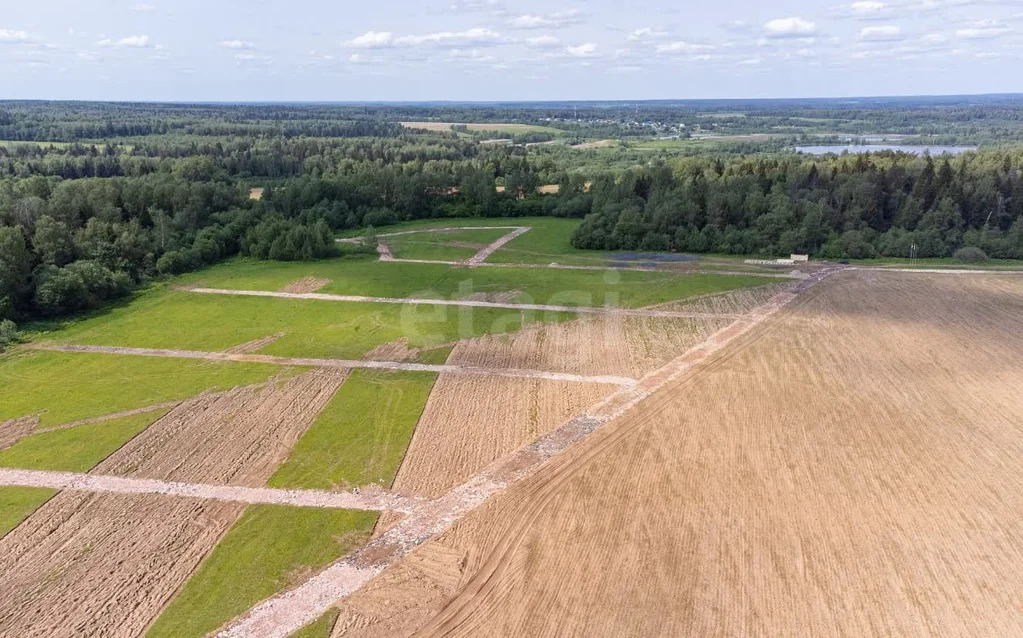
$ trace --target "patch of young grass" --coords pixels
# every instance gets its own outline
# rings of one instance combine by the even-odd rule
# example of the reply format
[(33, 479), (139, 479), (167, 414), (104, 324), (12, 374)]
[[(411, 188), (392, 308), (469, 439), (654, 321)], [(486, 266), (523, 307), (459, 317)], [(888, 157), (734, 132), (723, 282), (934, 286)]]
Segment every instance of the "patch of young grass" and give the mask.
[(260, 382), (282, 372), (280, 367), (260, 364), (227, 363), (98, 354), (16, 351), (0, 357), (0, 421), (40, 413), (40, 427), (47, 427), (177, 399), (183, 399), (211, 389), (221, 390)]
[(381, 238), (390, 248), (393, 255), (398, 258), (452, 261), (467, 260), (477, 253), (480, 249), (493, 242), (511, 231), (507, 229), (494, 229), (492, 230), (459, 230), (441, 233), (429, 232)]
[(444, 346), (422, 351), (416, 359), (416, 362), (429, 365), (444, 365), (455, 346)]
[(348, 489), (373, 483), (389, 488), (402, 460), (436, 378), (435, 374), (415, 372), (392, 372), (368, 370), (354, 370), (306, 433), (294, 447), (289, 458), (277, 471), (268, 483), (271, 487), (315, 489)]
[(258, 505), (250, 506), (166, 608), (147, 634), (150, 638), (193, 636), (203, 636), (213, 631), (261, 600), (294, 584), (365, 542), (377, 518), (377, 513), (342, 510)]
[(516, 310), (480, 308), (472, 309), (442, 306), (381, 304), (197, 294), (183, 291), (164, 290), (100, 316), (81, 321), (66, 329), (42, 336), (67, 343), (216, 351), (283, 331), (286, 335), (264, 349), (260, 353), (288, 357), (359, 358), (377, 346), (406, 337), (412, 347), (432, 347), (459, 339), (518, 330), (524, 321), (538, 320), (559, 321), (570, 317), (563, 313), (528, 313), (524, 315)]
[(329, 638), (340, 614), (340, 610), (336, 607), (332, 607), (317, 620), (292, 634), (289, 638)]
[(16, 487), (0, 487), (0, 539), (16, 527), (57, 492), (55, 490), (40, 488)]
[(0, 451), (0, 467), (75, 472), (87, 472), (122, 446), (137, 434), (167, 413), (169, 408), (157, 411), (129, 416), (89, 425), (85, 425), (63, 430), (27, 436), (8, 448)]

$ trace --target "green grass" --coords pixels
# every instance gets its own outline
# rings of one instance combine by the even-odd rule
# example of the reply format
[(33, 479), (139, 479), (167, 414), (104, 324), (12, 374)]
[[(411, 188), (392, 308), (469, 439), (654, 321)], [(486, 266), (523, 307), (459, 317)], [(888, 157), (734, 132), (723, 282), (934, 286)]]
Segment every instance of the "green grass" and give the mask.
[[(276, 290), (301, 277), (313, 276), (332, 280), (320, 293), (403, 298), (410, 297), (446, 299), (465, 297), (474, 293), (521, 291), (521, 298), (515, 301), (572, 305), (615, 305), (634, 307), (671, 300), (709, 291), (706, 286), (721, 291), (768, 282), (739, 277), (733, 280), (719, 276), (702, 281), (700, 275), (660, 272), (567, 270), (532, 268), (470, 268), (442, 265), (394, 263), (369, 260), (328, 260), (297, 265), (261, 262), (245, 259), (237, 259), (183, 281), (214, 288)], [(523, 263), (530, 259), (537, 263), (550, 262), (548, 252), (561, 250), (558, 238), (547, 239), (535, 229), (513, 241), (496, 253), (494, 257), (526, 240), (532, 251), (527, 258), (520, 252)], [(607, 253), (602, 253), (602, 260), (607, 261)]]
[(454, 347), (455, 346), (444, 346), (422, 351), (416, 359), (416, 362), (429, 365), (441, 365), (445, 364)]
[(339, 510), (260, 505), (250, 506), (167, 607), (146, 635), (153, 637), (200, 637), (216, 629), (261, 600), (301, 580), (311, 572), (323, 567), (363, 543), (368, 538), (377, 517), (377, 513)]
[[(406, 337), (413, 347), (433, 347), (459, 339), (518, 330), (524, 318), (520, 311), (503, 309), (466, 309), (438, 306), (421, 306), (208, 295), (165, 289), (153, 293), (103, 315), (79, 322), (63, 330), (41, 336), (66, 343), (217, 351), (275, 333), (286, 332), (286, 336), (260, 351), (267, 354), (289, 357), (360, 358), (374, 347)], [(571, 317), (565, 313), (547, 313), (541, 319), (555, 321)], [(527, 312), (526, 321), (537, 318)]]
[(56, 493), (57, 491), (43, 488), (0, 487), (0, 539), (16, 527), (27, 517)]
[(333, 607), (315, 621), (292, 634), (289, 638), (329, 638), (340, 614), (340, 609)]
[(877, 258), (873, 259), (850, 260), (854, 265), (875, 266), (887, 266), (905, 268), (930, 268), (980, 270), (1023, 270), (1023, 260), (993, 259), (979, 263), (966, 263), (950, 258), (929, 258), (913, 260), (900, 258)]
[(157, 411), (124, 417), (90, 425), (85, 425), (59, 431), (36, 434), (23, 438), (14, 445), (0, 452), (0, 466), (27, 469), (75, 472), (87, 472), (122, 446), (132, 438), (169, 411), (165, 409)]
[[(467, 260), (484, 247), (511, 231), (506, 229), (496, 229), (492, 230), (465, 230), (440, 233), (425, 233), (382, 238), (390, 248), (395, 257), (405, 259), (420, 259), (450, 261)], [(450, 244), (455, 242), (476, 244), (479, 246), (455, 246)]]
[(225, 363), (98, 354), (19, 351), (0, 357), (0, 421), (40, 413), (40, 427), (47, 427), (167, 401), (187, 398), (209, 389), (221, 390), (263, 381), (281, 372), (281, 367), (258, 364)]
[(272, 488), (345, 489), (375, 483), (389, 488), (399, 467), (437, 375), (424, 373), (355, 370), (295, 446), (289, 458), (278, 470), (268, 483)]

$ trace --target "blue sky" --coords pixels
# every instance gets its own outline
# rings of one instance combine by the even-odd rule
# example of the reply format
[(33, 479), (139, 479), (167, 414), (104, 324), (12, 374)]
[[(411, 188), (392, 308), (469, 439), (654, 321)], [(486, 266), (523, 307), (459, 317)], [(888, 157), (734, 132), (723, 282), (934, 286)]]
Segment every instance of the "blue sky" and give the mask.
[(512, 100), (785, 97), (1023, 92), (1023, 0), (724, 0), (692, 2), (669, 0), (558, 2), (487, 0), (353, 1), (291, 0), (287, 2), (192, 0), (39, 0), (32, 2), (5, 1), (0, 16), (0, 98), (183, 100)]

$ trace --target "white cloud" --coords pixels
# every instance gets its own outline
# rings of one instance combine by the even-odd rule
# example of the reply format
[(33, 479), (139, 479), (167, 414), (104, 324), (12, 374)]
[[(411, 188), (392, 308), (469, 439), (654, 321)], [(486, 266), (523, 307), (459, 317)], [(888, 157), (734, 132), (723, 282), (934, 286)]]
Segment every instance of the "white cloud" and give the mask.
[(135, 35), (122, 38), (118, 40), (106, 39), (100, 41), (98, 46), (111, 47), (142, 48), (150, 47), (148, 35)]
[(489, 62), (494, 60), (493, 56), (485, 53), (479, 49), (461, 49), (457, 48), (449, 51), (448, 58), (453, 60), (469, 62)]
[(354, 48), (380, 48), (392, 46), (394, 38), (392, 32), (383, 32), (369, 31), (347, 42), (346, 46)]
[(942, 44), (948, 42), (949, 38), (945, 35), (940, 33), (930, 33), (922, 36), (921, 39), (924, 43), (931, 44)]
[(346, 42), (345, 46), (353, 48), (375, 49), (393, 47), (410, 47), (426, 45), (439, 45), (446, 44), (466, 46), (481, 46), (498, 44), (508, 41), (498, 33), (488, 28), (474, 28), (458, 32), (441, 32), (419, 35), (409, 35), (396, 37), (392, 32), (377, 32), (371, 31)]
[(887, 6), (885, 3), (874, 0), (860, 0), (849, 5), (849, 8), (852, 13), (859, 15), (869, 15), (876, 14), (885, 10)]
[(893, 6), (879, 0), (856, 0), (850, 4), (842, 5), (834, 8), (838, 16), (866, 21), (889, 18), (892, 14)]
[(817, 25), (813, 22), (797, 17), (775, 19), (767, 22), (764, 26), (766, 37), (771, 38), (803, 38), (815, 35), (817, 32)]
[(709, 45), (692, 43), (684, 41), (676, 41), (657, 45), (656, 50), (661, 53), (695, 53), (713, 50), (716, 47)]
[(859, 38), (862, 41), (880, 42), (887, 41), (896, 41), (904, 38), (901, 28), (893, 25), (878, 26), (866, 27), (860, 31)]
[(515, 17), (510, 24), (511, 28), (520, 29), (558, 28), (578, 23), (581, 19), (582, 13), (578, 10), (574, 9), (544, 15), (536, 14), (525, 14)]
[(5, 29), (0, 29), (0, 43), (10, 44), (11, 43), (21, 43), (28, 42), (30, 39), (28, 33), (22, 30), (17, 31)]
[(236, 40), (225, 40), (220, 42), (220, 46), (229, 49), (240, 50), (253, 49), (255, 45), (251, 42), (239, 40), (235, 39)]
[(566, 56), (578, 58), (591, 58), (597, 56), (597, 45), (594, 43), (584, 43), (577, 46), (569, 46), (564, 49)]
[(1011, 32), (1010, 28), (997, 20), (987, 19), (974, 22), (969, 27), (956, 30), (956, 34), (960, 39), (975, 40), (991, 39), (1003, 36)]
[(631, 41), (642, 41), (653, 40), (665, 37), (668, 33), (662, 30), (648, 27), (635, 30), (629, 35), (628, 39)]
[(137, 3), (133, 8), (134, 11), (141, 12), (146, 12), (155, 10), (156, 7), (154, 5), (146, 3)]
[(557, 46), (560, 44), (560, 40), (556, 37), (551, 35), (542, 36), (527, 38), (526, 42), (530, 47), (545, 48)]
[(763, 61), (759, 58), (748, 58), (737, 62), (738, 65), (747, 66), (759, 66)]

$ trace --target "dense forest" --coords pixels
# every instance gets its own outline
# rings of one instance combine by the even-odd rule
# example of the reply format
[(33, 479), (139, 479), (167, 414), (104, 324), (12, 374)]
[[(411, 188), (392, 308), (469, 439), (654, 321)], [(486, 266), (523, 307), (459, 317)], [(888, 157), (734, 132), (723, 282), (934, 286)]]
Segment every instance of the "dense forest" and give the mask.
[[(57, 317), (101, 305), (156, 277), (198, 269), (237, 254), (276, 260), (316, 259), (338, 254), (335, 232), (431, 217), (551, 215), (584, 219), (573, 241), (581, 248), (772, 254), (807, 252), (828, 258), (892, 256), (950, 256), (968, 246), (996, 258), (1023, 258), (1023, 151), (996, 148), (953, 158), (922, 158), (894, 153), (813, 158), (786, 151), (782, 141), (647, 150), (615, 147), (584, 150), (571, 146), (577, 140), (646, 135), (687, 122), (709, 121), (734, 129), (820, 120), (825, 127), (846, 119), (852, 131), (961, 126), (978, 140), (1014, 138), (1023, 119), (1023, 100), (993, 99), (961, 104), (881, 103), (851, 107), (825, 103), (691, 103), (499, 105), (186, 105), (0, 102), (0, 343), (13, 338), (14, 322)], [(562, 133), (523, 133), (502, 144), (487, 143), (499, 134), (456, 127), (441, 131), (409, 130), (397, 121), (540, 123)], [(537, 186), (559, 184), (558, 193), (540, 195)], [(714, 114), (724, 106), (744, 116)], [(255, 187), (263, 189), (261, 198), (249, 196)]]
[(759, 156), (724, 161), (720, 159), (688, 159), (674, 164), (599, 179), (592, 185), (593, 211), (575, 233), (573, 243), (579, 248), (779, 255), (805, 252), (822, 258), (920, 257), (950, 257), (963, 247), (973, 247), (994, 258), (1023, 259), (1023, 153), (998, 152), (968, 154), (956, 159), (923, 157), (889, 152), (826, 158)]

